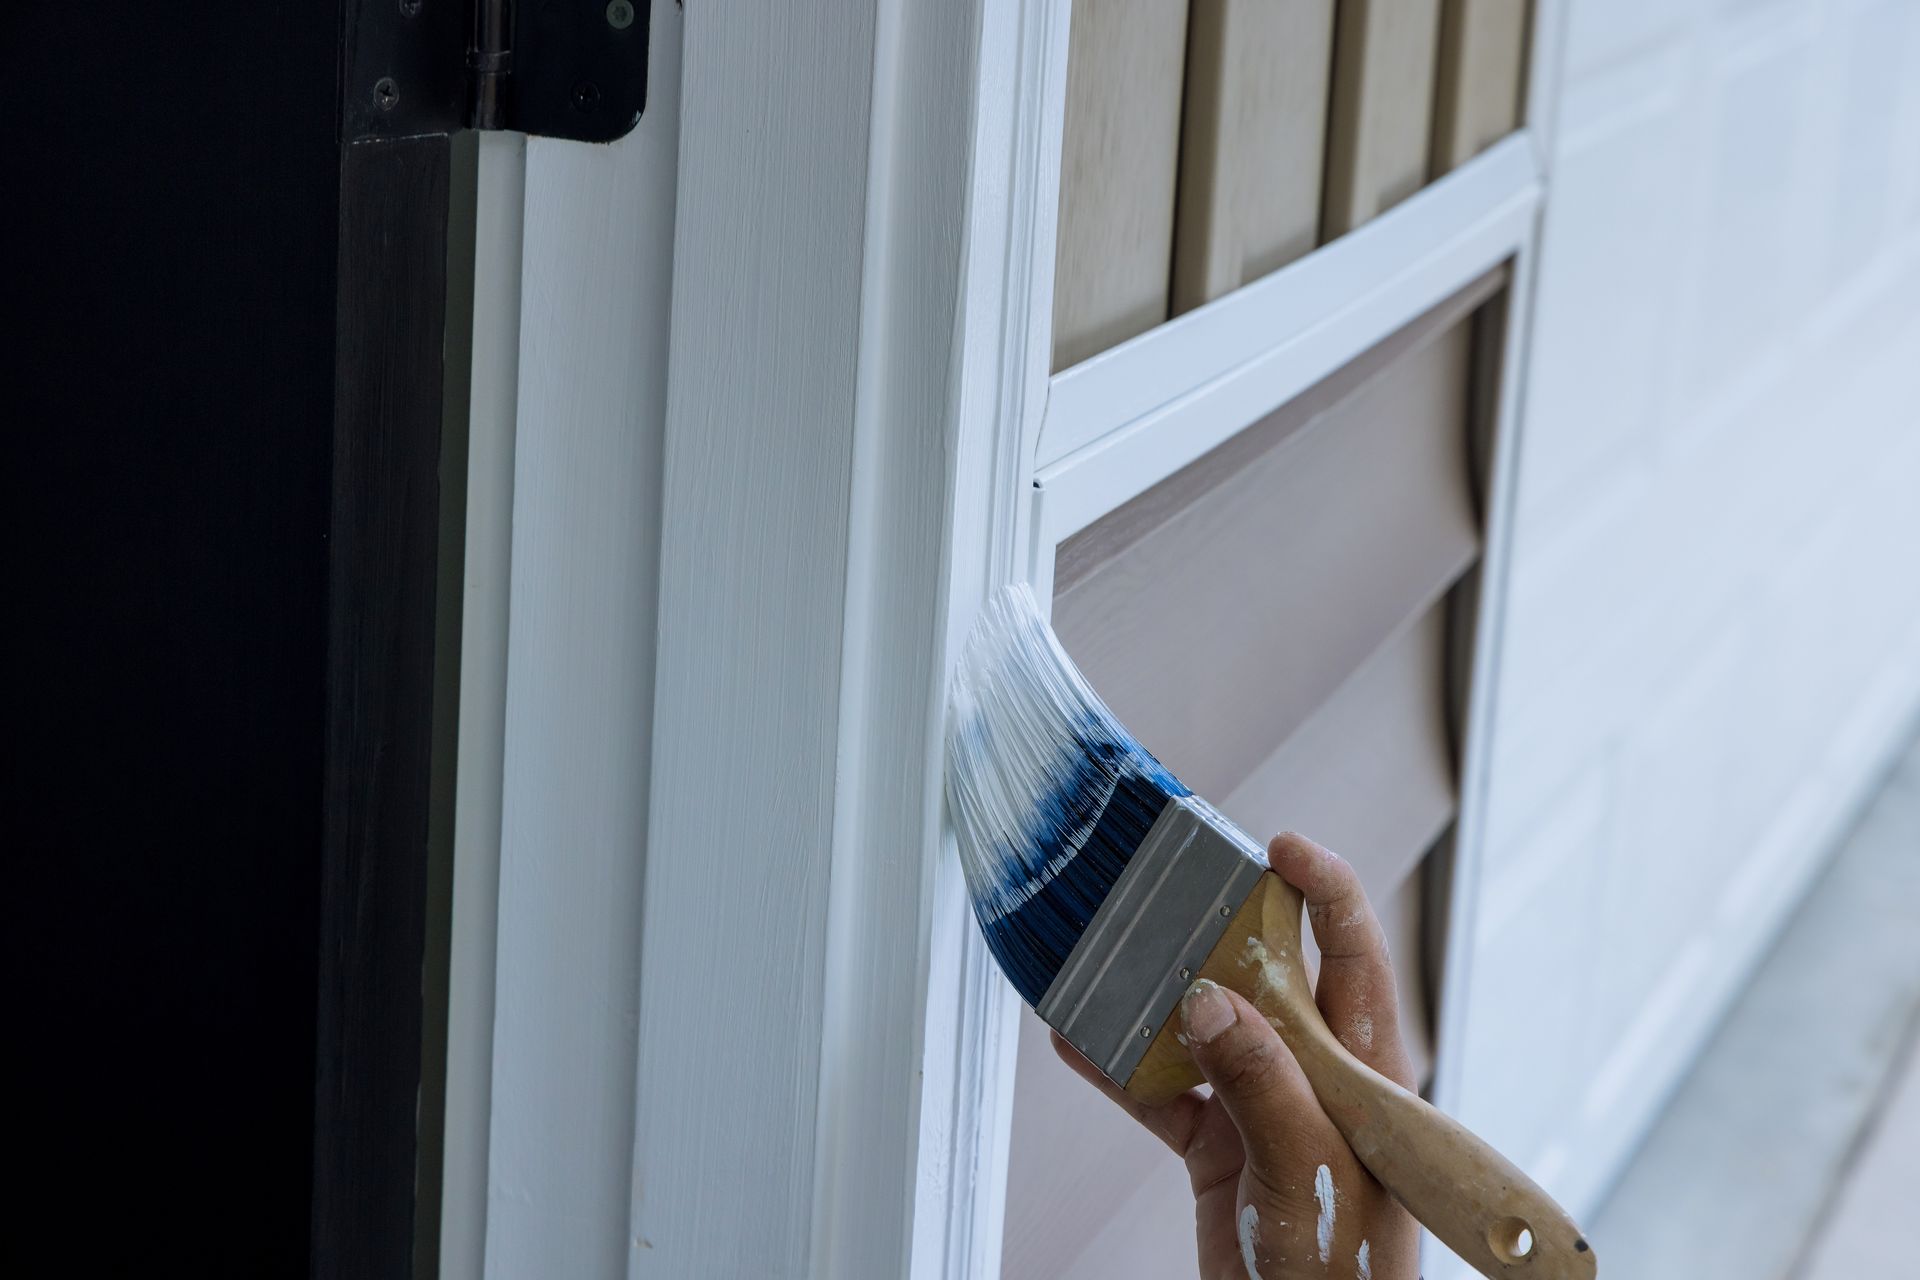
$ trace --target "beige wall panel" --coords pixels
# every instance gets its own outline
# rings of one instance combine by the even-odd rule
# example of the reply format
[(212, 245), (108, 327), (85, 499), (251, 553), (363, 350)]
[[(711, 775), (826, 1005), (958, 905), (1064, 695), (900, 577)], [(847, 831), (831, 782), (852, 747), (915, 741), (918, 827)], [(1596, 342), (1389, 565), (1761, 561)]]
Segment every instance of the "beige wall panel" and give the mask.
[(1357, 389), (1301, 421), (1291, 404), (1160, 486), (1169, 496), (1151, 491), (1069, 542), (1060, 557), (1053, 617), (1063, 642), (1122, 720), (1191, 787), (1216, 800), (1227, 795), (1279, 746), (1376, 650), (1435, 601), (1474, 559), (1480, 542), (1465, 452), (1471, 326), (1459, 323), (1402, 352)]
[(1187, 5), (1166, 0), (1078, 0), (1071, 17), (1054, 302), (1053, 368), (1060, 371), (1167, 319), (1187, 18)]
[(1173, 279), (1173, 311), (1178, 314), (1225, 294), (1309, 252), (1318, 242), (1333, 34), (1334, 0), (1194, 0), (1190, 18)]
[(1331, 239), (1346, 233), (1417, 191), (1427, 179), (1439, 31), (1440, 0), (1343, 0), (1338, 11), (1322, 238)]
[(1191, 1275), (1194, 1265), (1193, 1212), (1184, 1166), (1162, 1143), (1075, 1075), (1053, 1053), (1045, 1024), (1029, 1009), (1021, 1009), (1002, 1255), (1004, 1280), (1065, 1280), (1118, 1253), (1129, 1262), (1103, 1275), (1125, 1279)]
[(1391, 893), (1403, 882), (1455, 815), (1456, 793), (1447, 709), (1447, 608), (1444, 599), (1372, 657), (1220, 803), (1222, 810), (1247, 830), (1263, 836), (1294, 829), (1339, 852), (1354, 864), (1371, 896)]
[(1438, 64), (1431, 168), (1434, 178), (1460, 165), (1519, 126), (1529, 24), (1529, 0), (1444, 0)]

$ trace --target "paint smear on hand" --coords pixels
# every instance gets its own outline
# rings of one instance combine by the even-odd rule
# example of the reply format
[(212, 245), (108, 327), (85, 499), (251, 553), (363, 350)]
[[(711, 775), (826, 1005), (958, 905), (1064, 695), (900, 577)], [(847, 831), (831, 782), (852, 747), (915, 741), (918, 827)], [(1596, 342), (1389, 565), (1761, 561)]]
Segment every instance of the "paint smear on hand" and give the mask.
[(1353, 1040), (1362, 1051), (1370, 1051), (1373, 1046), (1373, 1021), (1370, 1014), (1362, 1013), (1353, 1020), (1351, 1030)]
[(1249, 1204), (1243, 1208), (1239, 1220), (1238, 1237), (1248, 1280), (1261, 1280), (1257, 1267), (1256, 1250), (1258, 1227), (1258, 1216), (1256, 1206)]
[(1356, 1260), (1357, 1268), (1357, 1280), (1371, 1280), (1370, 1257), (1369, 1241), (1363, 1240), (1359, 1247)]
[(1320, 1210), (1316, 1228), (1316, 1238), (1320, 1260), (1323, 1265), (1328, 1262), (1333, 1239), (1335, 1215), (1335, 1189), (1329, 1167), (1321, 1163), (1317, 1168), (1315, 1176), (1315, 1198)]

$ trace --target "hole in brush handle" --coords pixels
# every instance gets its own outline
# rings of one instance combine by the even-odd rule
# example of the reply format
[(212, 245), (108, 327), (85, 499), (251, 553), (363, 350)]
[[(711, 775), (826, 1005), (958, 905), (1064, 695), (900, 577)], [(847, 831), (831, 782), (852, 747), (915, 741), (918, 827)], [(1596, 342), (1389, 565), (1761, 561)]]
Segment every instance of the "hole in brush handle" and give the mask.
[(1512, 1263), (1525, 1261), (1533, 1255), (1535, 1242), (1531, 1227), (1525, 1220), (1517, 1217), (1506, 1217), (1495, 1222), (1488, 1229), (1486, 1236), (1489, 1247), (1496, 1257), (1505, 1262)]

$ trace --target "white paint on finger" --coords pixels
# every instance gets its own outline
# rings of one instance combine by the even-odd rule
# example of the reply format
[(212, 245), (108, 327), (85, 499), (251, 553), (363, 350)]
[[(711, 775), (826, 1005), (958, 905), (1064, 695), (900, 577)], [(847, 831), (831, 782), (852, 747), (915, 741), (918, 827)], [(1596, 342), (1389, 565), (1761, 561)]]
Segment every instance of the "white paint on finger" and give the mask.
[(1370, 1255), (1370, 1249), (1369, 1242), (1363, 1239), (1359, 1247), (1356, 1259), (1356, 1268), (1357, 1280), (1371, 1280)]
[(1351, 1025), (1351, 1036), (1356, 1046), (1363, 1052), (1371, 1051), (1373, 1046), (1374, 1032), (1373, 1020), (1370, 1013), (1361, 1013), (1354, 1018)]
[(1322, 1164), (1317, 1167), (1315, 1178), (1315, 1198), (1319, 1208), (1319, 1215), (1316, 1227), (1316, 1238), (1320, 1261), (1324, 1266), (1329, 1260), (1333, 1238), (1336, 1208), (1335, 1203), (1336, 1193), (1329, 1166)]
[(1257, 1267), (1256, 1248), (1258, 1237), (1258, 1216), (1256, 1206), (1249, 1204), (1242, 1209), (1239, 1219), (1238, 1237), (1248, 1280), (1261, 1280)]

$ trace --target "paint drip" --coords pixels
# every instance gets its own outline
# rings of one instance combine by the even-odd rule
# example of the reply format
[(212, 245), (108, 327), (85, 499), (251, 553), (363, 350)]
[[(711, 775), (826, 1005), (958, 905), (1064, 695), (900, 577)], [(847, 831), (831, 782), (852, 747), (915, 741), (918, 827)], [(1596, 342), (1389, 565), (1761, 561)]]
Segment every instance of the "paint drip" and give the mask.
[(1333, 1239), (1336, 1208), (1336, 1192), (1329, 1167), (1323, 1163), (1316, 1169), (1314, 1193), (1320, 1211), (1316, 1227), (1316, 1240), (1320, 1260), (1323, 1265), (1329, 1261)]
[(1249, 1280), (1261, 1280), (1257, 1267), (1256, 1250), (1258, 1227), (1258, 1216), (1256, 1206), (1249, 1204), (1242, 1209), (1239, 1219), (1238, 1237), (1244, 1265)]
[(1243, 955), (1240, 961), (1241, 967), (1255, 971), (1257, 981), (1269, 995), (1277, 996), (1287, 989), (1287, 969), (1259, 938), (1249, 937), (1246, 942)]

